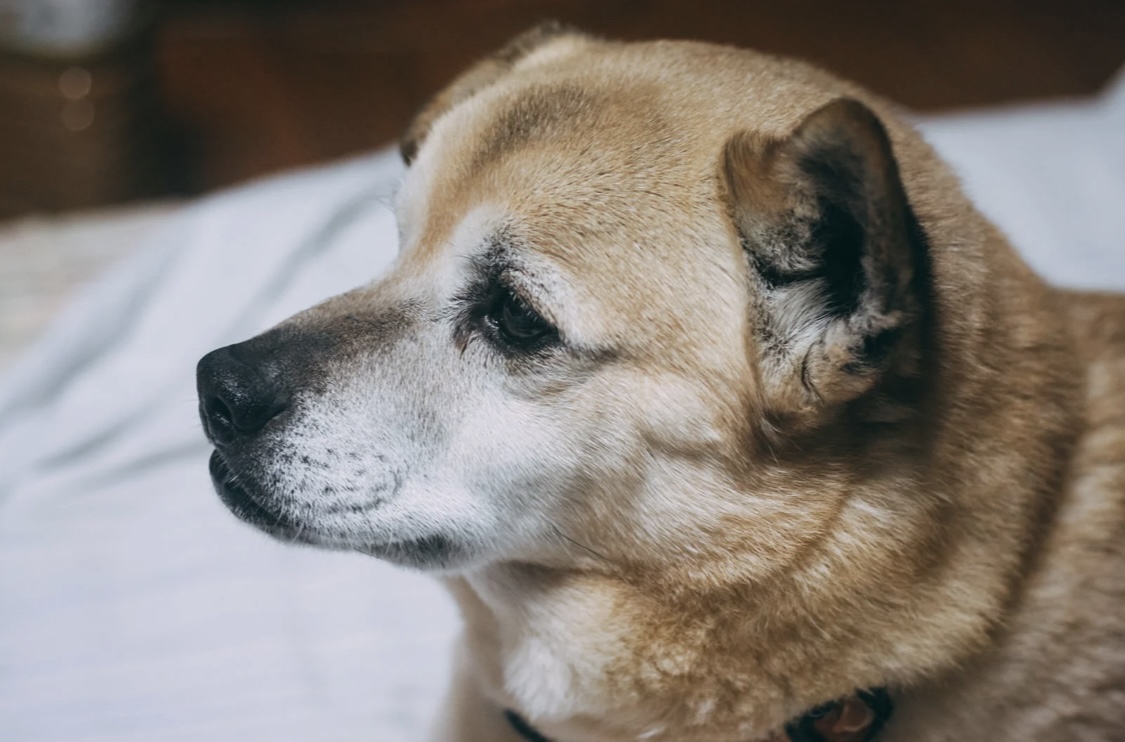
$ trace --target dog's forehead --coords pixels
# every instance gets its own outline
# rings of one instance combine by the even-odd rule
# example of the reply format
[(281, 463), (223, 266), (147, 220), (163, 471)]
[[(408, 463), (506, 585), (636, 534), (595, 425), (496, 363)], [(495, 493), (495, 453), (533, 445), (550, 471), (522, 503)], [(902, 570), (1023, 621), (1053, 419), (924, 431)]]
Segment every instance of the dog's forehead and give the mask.
[(809, 112), (838, 94), (804, 68), (796, 71), (773, 59), (691, 44), (587, 46), (581, 54), (530, 69), (520, 69), (455, 106), (436, 121), (405, 179), (398, 203), (404, 243), (404, 267), (416, 276), (439, 276), (447, 294), (455, 287), (464, 263), (449, 257), (486, 251), (497, 230), (515, 238), (509, 244), (550, 268), (556, 286), (565, 286), (579, 326), (602, 338), (632, 334), (638, 346), (687, 349), (686, 335), (737, 333), (746, 302), (745, 262), (720, 182), (720, 162), (724, 144), (734, 132), (748, 129), (770, 136), (783, 137)]
[[(659, 184), (652, 177), (671, 173), (687, 154), (681, 145), (675, 158), (662, 152), (675, 146), (674, 128), (662, 113), (655, 90), (637, 90), (635, 85), (608, 86), (586, 74), (566, 68), (513, 76), (473, 96), (438, 120), (405, 182), (399, 203), (403, 218), (424, 243), (435, 244), (452, 229), (457, 218), (488, 199), (519, 202), (518, 206), (532, 211), (552, 203), (559, 206), (581, 204), (593, 190), (602, 197), (625, 198), (631, 185), (653, 194)], [(647, 182), (642, 185), (628, 175), (647, 169)], [(661, 170), (653, 169), (653, 158), (661, 159)]]
[(567, 284), (585, 307), (597, 307), (603, 322), (618, 315), (624, 322), (667, 310), (670, 290), (682, 288), (685, 302), (703, 286), (720, 295), (738, 261), (732, 229), (717, 191), (718, 145), (705, 152), (699, 136), (670, 115), (665, 100), (643, 86), (625, 86), (610, 90), (563, 76), (532, 80), (487, 93), (450, 114), (436, 129), (404, 187), (399, 212), (406, 223), (407, 260), (426, 272), (448, 272), (449, 256), (485, 252), (502, 232), (506, 247), (548, 270), (557, 283)]
[[(713, 199), (722, 143), (735, 131), (750, 129), (767, 136), (783, 136), (807, 113), (833, 97), (828, 82), (812, 80), (814, 73), (768, 57), (697, 44), (657, 42), (648, 44), (587, 43), (571, 55), (555, 54), (544, 60), (533, 54), (531, 61), (466, 98), (436, 119), (401, 190), (400, 209), (408, 243), (441, 244), (462, 216), (487, 197), (515, 200), (533, 216), (565, 217), (578, 228), (612, 229), (617, 222), (636, 223), (635, 214), (672, 224), (701, 199)], [(593, 213), (582, 212), (596, 200), (606, 205)]]

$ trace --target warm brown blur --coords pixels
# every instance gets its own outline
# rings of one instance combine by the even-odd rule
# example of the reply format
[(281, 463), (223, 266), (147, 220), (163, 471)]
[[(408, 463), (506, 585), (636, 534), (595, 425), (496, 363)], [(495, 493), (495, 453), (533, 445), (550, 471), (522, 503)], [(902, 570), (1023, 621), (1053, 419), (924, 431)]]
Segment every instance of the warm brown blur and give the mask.
[[(323, 0), (180, 0), (166, 3), (143, 43), (98, 59), (73, 62), (93, 70), (92, 100), (96, 115), (85, 129), (58, 82), (71, 61), (40, 65), (11, 54), (0, 61), (0, 216), (94, 205), (169, 192), (202, 192), (293, 166), (311, 164), (370, 149), (395, 139), (414, 110), (461, 68), (531, 24), (550, 16), (605, 35), (631, 39), (659, 37), (699, 38), (808, 58), (909, 106), (925, 111), (1094, 92), (1125, 62), (1125, 4), (1120, 0), (874, 0), (859, 3), (824, 0)], [(19, 115), (20, 129), (3, 125)], [(145, 86), (155, 76), (155, 93)]]

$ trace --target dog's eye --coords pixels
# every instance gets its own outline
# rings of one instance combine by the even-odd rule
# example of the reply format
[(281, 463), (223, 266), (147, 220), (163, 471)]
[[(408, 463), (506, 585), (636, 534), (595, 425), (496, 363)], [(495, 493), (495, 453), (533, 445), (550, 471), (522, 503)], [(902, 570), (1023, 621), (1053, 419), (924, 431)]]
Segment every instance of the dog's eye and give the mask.
[(518, 297), (506, 290), (500, 297), (493, 310), (489, 314), (489, 321), (493, 326), (502, 341), (511, 346), (523, 349), (533, 349), (543, 346), (557, 337), (557, 332), (545, 319)]

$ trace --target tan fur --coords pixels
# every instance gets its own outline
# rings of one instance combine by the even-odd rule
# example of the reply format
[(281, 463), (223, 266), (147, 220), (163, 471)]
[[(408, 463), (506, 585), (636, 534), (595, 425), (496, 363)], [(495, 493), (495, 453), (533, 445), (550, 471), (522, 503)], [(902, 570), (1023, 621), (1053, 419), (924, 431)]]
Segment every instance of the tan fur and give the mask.
[[(614, 363), (586, 382), (597, 413), (644, 429), (652, 454), (637, 454), (638, 481), (591, 482), (597, 500), (557, 514), (561, 530), (576, 543), (571, 558), (500, 562), (448, 580), (467, 621), (456, 683), (438, 738), (494, 742), (512, 736), (498, 720), (501, 709), (514, 708), (558, 742), (637, 740), (744, 742), (766, 738), (796, 714), (858, 688), (888, 685), (898, 710), (880, 740), (1115, 740), (1125, 738), (1125, 298), (1067, 293), (1048, 288), (965, 198), (954, 176), (891, 106), (860, 89), (798, 62), (696, 43), (619, 44), (556, 32), (535, 35), (469, 72), (419, 117), (405, 146), (417, 172), (402, 197), (405, 248), (399, 275), (422, 276), (439, 268), (457, 224), (483, 208), (517, 219), (529, 260), (547, 261), (565, 276), (566, 307), (547, 306), (578, 346), (613, 350)], [(927, 305), (880, 316), (909, 328), (890, 359), (850, 377), (848, 344), (828, 349), (807, 387), (786, 363), (767, 363), (753, 323), (767, 308), (755, 292), (735, 222), (768, 232), (804, 186), (785, 153), (801, 137), (849, 136), (888, 198), (876, 206), (899, 220), (908, 202), (928, 241)], [(877, 115), (890, 144), (861, 113), (837, 112), (828, 133), (801, 128), (815, 112), (844, 97)], [(904, 240), (905, 223), (894, 223), (888, 240)]]

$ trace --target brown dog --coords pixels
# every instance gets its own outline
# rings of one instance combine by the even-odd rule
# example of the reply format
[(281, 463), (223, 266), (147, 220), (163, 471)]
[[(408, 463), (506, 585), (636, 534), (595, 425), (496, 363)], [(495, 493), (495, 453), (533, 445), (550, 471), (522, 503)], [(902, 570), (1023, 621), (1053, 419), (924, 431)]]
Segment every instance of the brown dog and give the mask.
[[(1125, 740), (1125, 299), (1059, 291), (1043, 284), (967, 200), (951, 172), (884, 101), (804, 64), (698, 43), (615, 44), (550, 26), (529, 33), (460, 77), (418, 116), (402, 146), (410, 167), (398, 199), (403, 253), (388, 277), (302, 313), (256, 339), (209, 354), (200, 364), (201, 410), (217, 450), (211, 466), (221, 496), (237, 514), (279, 537), (363, 552), (441, 574), (462, 606), (466, 625), (451, 696), (434, 738), (441, 740), (752, 742), (769, 738), (816, 706), (884, 687), (897, 708), (878, 740)], [(879, 727), (851, 702), (831, 709), (840, 739), (863, 739)]]

